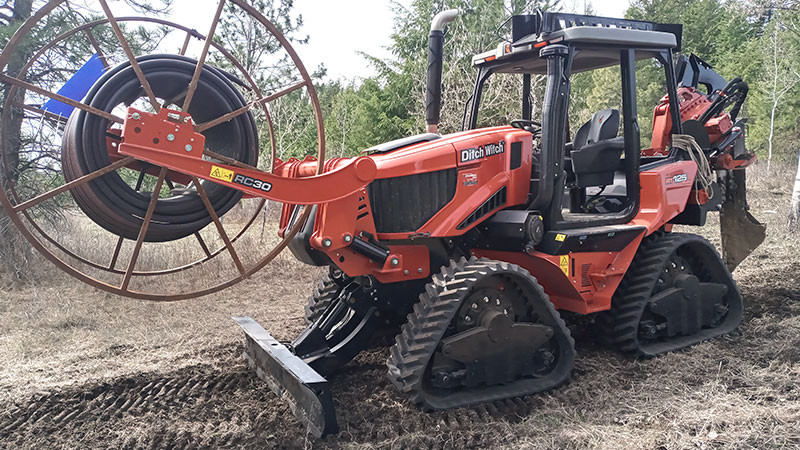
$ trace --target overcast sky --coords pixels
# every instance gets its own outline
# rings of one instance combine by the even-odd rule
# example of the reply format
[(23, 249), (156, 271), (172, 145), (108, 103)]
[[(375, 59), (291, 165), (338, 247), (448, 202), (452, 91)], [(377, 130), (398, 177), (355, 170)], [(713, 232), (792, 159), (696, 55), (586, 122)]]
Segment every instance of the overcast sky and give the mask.
[[(369, 76), (375, 74), (359, 52), (382, 58), (391, 56), (386, 48), (391, 44), (390, 36), (393, 30), (393, 16), (390, 0), (295, 0), (295, 8), (304, 18), (303, 32), (311, 37), (308, 44), (295, 47), (297, 52), (309, 71), (313, 71), (322, 62), (328, 70), (328, 76), (333, 79), (342, 78), (350, 79)], [(192, 28), (206, 31), (214, 12), (215, 0), (174, 0), (173, 15), (178, 18), (192, 18)], [(629, 0), (595, 0), (592, 4), (598, 16), (622, 17), (629, 4)], [(568, 9), (573, 4), (578, 13), (583, 11), (584, 0), (563, 0)], [(412, 0), (397, 0), (401, 5), (409, 5)], [(201, 4), (207, 4), (209, 8), (197, 8)], [(420, 55), (423, 59), (427, 55)]]
[[(324, 63), (328, 70), (328, 74), (333, 78), (349, 78), (372, 75), (372, 71), (357, 52), (361, 51), (374, 56), (383, 57), (391, 56), (386, 49), (391, 43), (390, 36), (393, 29), (393, 17), (389, 0), (342, 0), (334, 1), (312, 0), (296, 0), (297, 11), (303, 15), (306, 33), (310, 35), (309, 44), (297, 49), (300, 56), (309, 68), (315, 67), (320, 63)], [(629, 0), (596, 0), (593, 5), (597, 15), (616, 17), (622, 17), (629, 4)], [(399, 3), (408, 6), (411, 0), (400, 0)], [(584, 2), (580, 1), (580, 9), (582, 13)]]

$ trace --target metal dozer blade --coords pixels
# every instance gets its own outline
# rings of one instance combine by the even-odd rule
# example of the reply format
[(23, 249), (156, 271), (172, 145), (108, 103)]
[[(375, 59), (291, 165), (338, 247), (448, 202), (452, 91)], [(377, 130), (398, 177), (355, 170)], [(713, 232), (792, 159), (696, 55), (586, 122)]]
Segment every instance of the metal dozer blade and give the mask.
[(745, 170), (724, 170), (718, 173), (720, 186), (724, 187), (724, 200), (720, 214), (721, 239), (724, 259), (730, 271), (734, 270), (747, 256), (765, 240), (767, 227), (750, 214), (746, 198), (746, 185)]
[(289, 403), (293, 412), (314, 436), (319, 437), (338, 432), (338, 426), (334, 406), (328, 381), (321, 375), (274, 338), (262, 327), (250, 317), (232, 317), (245, 331), (246, 339), (244, 356), (259, 378), (265, 381), (278, 396)]
[(311, 323), (288, 345), (281, 344), (250, 317), (232, 317), (242, 327), (246, 338), (244, 356), (248, 363), (278, 396), (289, 403), (295, 415), (316, 438), (336, 433), (338, 428), (330, 383), (325, 379), (336, 371), (367, 347), (378, 325), (385, 322), (373, 302), (374, 291), (367, 289), (372, 295), (362, 295), (364, 291), (358, 283), (352, 282), (337, 288), (337, 296), (318, 318)]

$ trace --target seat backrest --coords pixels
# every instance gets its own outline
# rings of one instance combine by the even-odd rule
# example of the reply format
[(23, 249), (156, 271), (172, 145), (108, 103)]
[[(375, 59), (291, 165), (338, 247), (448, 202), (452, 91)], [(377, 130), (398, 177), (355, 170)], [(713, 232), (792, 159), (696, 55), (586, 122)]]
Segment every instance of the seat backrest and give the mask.
[(597, 112), (592, 116), (591, 120), (587, 122), (576, 132), (573, 144), (573, 149), (577, 150), (586, 145), (617, 137), (619, 128), (620, 118), (619, 110), (615, 109), (604, 109)]

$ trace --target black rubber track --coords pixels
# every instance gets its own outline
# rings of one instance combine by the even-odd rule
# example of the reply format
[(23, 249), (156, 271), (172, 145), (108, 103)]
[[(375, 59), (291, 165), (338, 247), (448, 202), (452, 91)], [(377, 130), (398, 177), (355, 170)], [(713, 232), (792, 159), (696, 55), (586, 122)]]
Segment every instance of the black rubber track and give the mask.
[[(519, 266), (505, 262), (472, 257), (468, 260), (462, 257), (459, 261), (453, 261), (433, 277), (413, 309), (391, 349), (387, 363), (389, 380), (399, 390), (427, 410), (439, 410), (523, 396), (553, 388), (566, 381), (570, 376), (575, 354), (574, 342), (564, 322), (535, 278)], [(536, 303), (534, 310), (541, 322), (553, 328), (560, 352), (556, 366), (548, 375), (536, 378), (523, 378), (509, 384), (486, 386), (458, 391), (452, 391), (445, 395), (434, 394), (426, 388), (426, 369), (441, 340), (463, 301), (477, 282), (487, 276), (504, 275), (527, 281), (527, 286), (535, 290), (528, 295), (544, 301)]]
[[(733, 331), (741, 321), (743, 308), (741, 294), (729, 271), (716, 250), (705, 238), (692, 234), (656, 232), (645, 239), (637, 252), (629, 269), (613, 297), (611, 309), (599, 315), (597, 320), (603, 340), (608, 344), (624, 352), (636, 354), (643, 357), (651, 357), (667, 352), (684, 348)], [(704, 329), (693, 335), (676, 337), (666, 340), (659, 340), (647, 343), (640, 343), (638, 337), (639, 323), (647, 303), (651, 297), (661, 272), (673, 254), (681, 248), (690, 250), (691, 257), (696, 259), (706, 277), (710, 277), (711, 281), (724, 284), (729, 288), (726, 297), (729, 310), (724, 321), (717, 327)]]
[(308, 299), (305, 308), (305, 314), (304, 316), (306, 324), (310, 324), (317, 320), (339, 295), (342, 287), (326, 273), (319, 281), (312, 294)]

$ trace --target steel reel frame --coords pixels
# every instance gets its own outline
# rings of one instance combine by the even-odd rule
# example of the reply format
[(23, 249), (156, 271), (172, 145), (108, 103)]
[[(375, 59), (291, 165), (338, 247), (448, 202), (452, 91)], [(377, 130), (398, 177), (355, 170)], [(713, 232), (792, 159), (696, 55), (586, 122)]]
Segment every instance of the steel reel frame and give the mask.
[[(99, 56), (104, 55), (92, 33), (94, 27), (109, 24), (141, 83), (152, 106), (157, 112), (161, 107), (141, 70), (119, 26), (118, 22), (149, 22), (169, 27), (187, 33), (180, 54), (185, 54), (192, 38), (204, 41), (203, 49), (187, 92), (184, 109), (188, 108), (197, 86), (202, 68), (212, 46), (237, 68), (258, 98), (243, 108), (197, 126), (199, 132), (245, 113), (257, 105), (264, 112), (271, 141), (271, 163), (274, 164), (277, 152), (274, 125), (267, 106), (269, 102), (302, 88), (307, 90), (316, 121), (318, 173), (322, 173), (325, 161), (324, 127), (320, 105), (312, 80), (297, 54), (283, 34), (258, 11), (243, 0), (219, 0), (210, 30), (205, 36), (192, 29), (168, 20), (149, 17), (114, 17), (106, 0), (98, 0), (107, 17), (92, 22), (88, 22), (61, 34), (37, 50), (16, 77), (0, 74), (0, 82), (10, 86), (0, 118), (0, 124), (4, 129), (9, 119), (11, 107), (20, 107), (49, 118), (66, 119), (27, 105), (18, 105), (13, 101), (19, 88), (62, 102), (117, 123), (123, 122), (121, 118), (23, 81), (27, 72), (37, 59), (57, 44), (83, 31)], [(244, 266), (233, 245), (252, 226), (266, 203), (266, 198), (261, 200), (253, 215), (231, 239), (209, 201), (204, 189), (197, 183), (197, 193), (201, 198), (224, 245), (213, 251), (209, 250), (198, 231), (194, 234), (206, 256), (193, 262), (164, 270), (136, 271), (136, 266), (160, 188), (166, 177), (166, 168), (161, 170), (128, 265), (125, 271), (115, 268), (125, 238), (119, 237), (108, 267), (90, 260), (68, 249), (42, 229), (28, 213), (29, 209), (43, 202), (135, 161), (133, 157), (126, 157), (107, 166), (25, 201), (21, 203), (13, 183), (0, 190), (0, 203), (16, 227), (38, 252), (68, 274), (90, 285), (111, 293), (132, 298), (159, 301), (177, 301), (207, 295), (234, 285), (255, 273), (272, 261), (288, 244), (311, 213), (311, 208), (305, 208), (300, 218), (268, 253), (249, 267)], [(251, 75), (234, 56), (222, 46), (212, 40), (226, 1), (236, 5), (266, 28), (286, 52), (303, 80), (278, 92), (264, 96)], [(201, 265), (215, 258), (227, 250), (240, 275), (210, 287), (194, 291), (171, 294), (142, 292), (129, 289), (132, 277), (155, 277), (184, 271)], [(34, 25), (67, 0), (52, 0), (21, 25), (0, 54), (0, 68), (5, 69), (11, 56), (26, 33), (30, 32)], [(87, 266), (123, 277), (121, 285), (113, 285), (93, 277), (61, 258), (43, 244), (33, 231), (66, 255)], [(233, 165), (250, 167), (205, 148), (204, 155)], [(5, 141), (2, 141), (0, 156), (3, 167), (7, 168)]]

